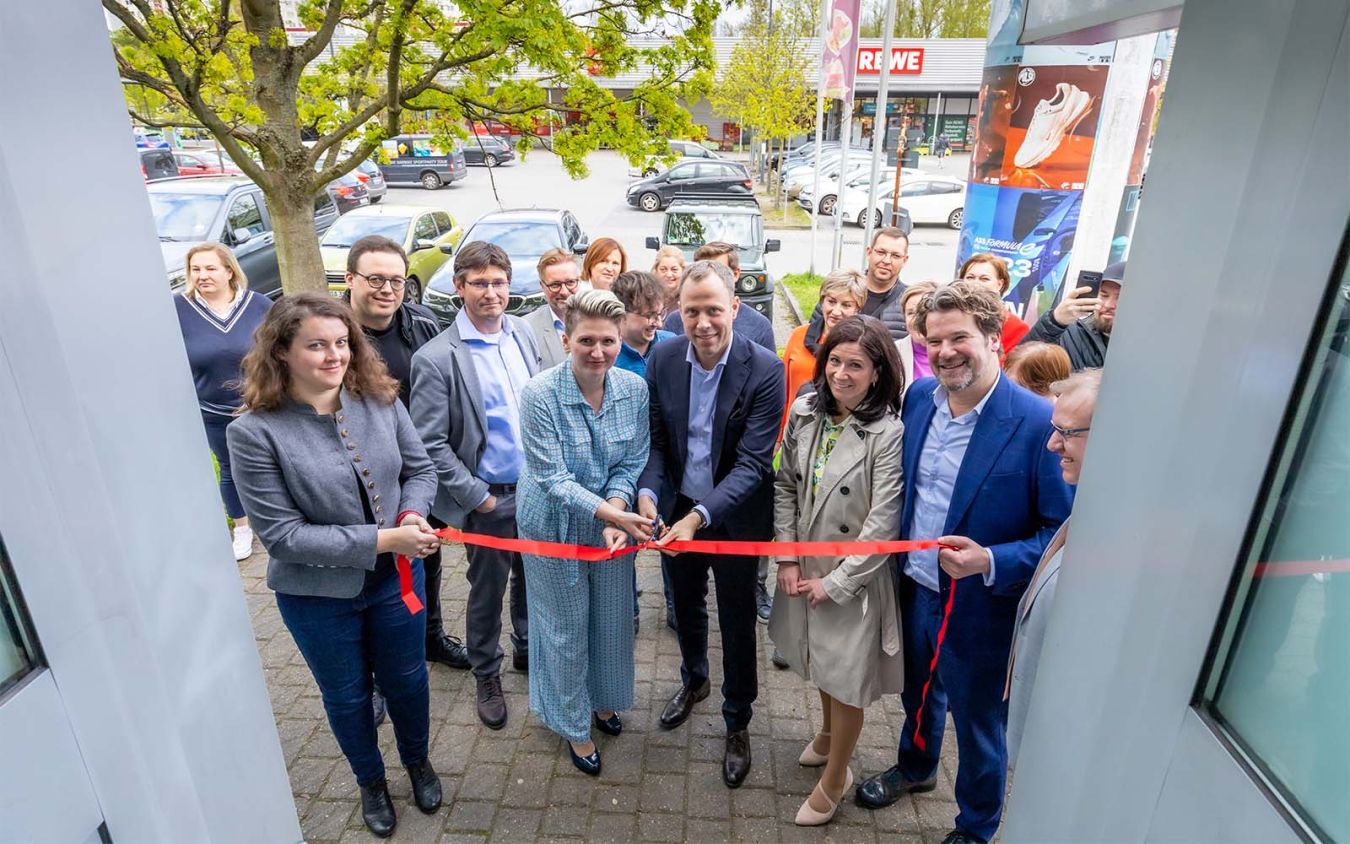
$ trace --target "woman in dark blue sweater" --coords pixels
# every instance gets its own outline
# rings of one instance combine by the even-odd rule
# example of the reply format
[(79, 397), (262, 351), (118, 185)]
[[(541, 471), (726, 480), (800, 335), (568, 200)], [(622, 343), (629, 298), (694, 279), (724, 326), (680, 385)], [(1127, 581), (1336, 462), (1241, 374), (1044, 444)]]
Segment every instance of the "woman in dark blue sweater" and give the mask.
[(193, 246), (185, 255), (186, 289), (174, 299), (209, 444), (219, 464), (221, 495), (228, 515), (235, 521), (232, 543), (236, 560), (243, 560), (252, 553), (253, 535), (232, 478), (225, 431), (244, 402), (236, 384), (241, 378), (241, 359), (252, 348), (254, 331), (261, 325), (272, 303), (267, 297), (248, 290), (247, 279), (229, 248), (212, 241)]

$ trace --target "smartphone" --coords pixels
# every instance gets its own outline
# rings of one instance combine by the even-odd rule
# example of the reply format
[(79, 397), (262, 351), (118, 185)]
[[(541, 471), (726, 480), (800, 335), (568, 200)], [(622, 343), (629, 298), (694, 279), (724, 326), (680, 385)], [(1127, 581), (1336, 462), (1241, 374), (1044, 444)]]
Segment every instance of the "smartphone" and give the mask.
[(1095, 298), (1098, 296), (1103, 275), (1102, 271), (1091, 271), (1083, 270), (1079, 272), (1076, 287), (1081, 288), (1086, 287), (1091, 288), (1091, 292), (1078, 298)]

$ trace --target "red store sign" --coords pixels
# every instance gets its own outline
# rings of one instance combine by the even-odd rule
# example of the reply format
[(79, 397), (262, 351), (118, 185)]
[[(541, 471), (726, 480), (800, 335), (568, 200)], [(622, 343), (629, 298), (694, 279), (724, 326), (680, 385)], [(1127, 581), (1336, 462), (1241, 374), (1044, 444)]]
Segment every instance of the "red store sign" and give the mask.
[[(891, 74), (921, 74), (923, 69), (924, 47), (893, 47), (891, 54)], [(856, 70), (858, 74), (881, 74), (881, 47), (859, 47), (857, 55), (857, 65)]]

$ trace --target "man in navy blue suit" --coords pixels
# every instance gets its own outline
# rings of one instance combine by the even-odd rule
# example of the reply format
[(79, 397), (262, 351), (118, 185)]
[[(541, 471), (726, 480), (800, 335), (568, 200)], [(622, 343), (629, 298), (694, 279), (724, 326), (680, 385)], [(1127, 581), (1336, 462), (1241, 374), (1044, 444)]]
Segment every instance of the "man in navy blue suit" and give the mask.
[[(680, 315), (685, 336), (666, 340), (653, 350), (645, 371), (650, 390), (651, 443), (649, 460), (639, 480), (638, 510), (646, 517), (671, 522), (660, 541), (703, 539), (765, 541), (772, 538), (773, 494), (773, 454), (786, 393), (784, 369), (776, 355), (732, 331), (739, 305), (730, 269), (714, 261), (697, 261), (686, 270), (680, 289)], [(681, 685), (660, 715), (660, 725), (669, 730), (686, 721), (694, 705), (709, 696), (707, 585), (709, 570), (715, 580), (723, 655), (723, 716), (728, 730), (722, 775), (728, 787), (739, 787), (751, 765), (748, 726), (757, 694), (756, 557), (683, 553), (668, 565), (681, 654)], [(661, 489), (675, 492), (658, 502)]]
[[(959, 757), (955, 791), (959, 812), (944, 844), (987, 842), (999, 826), (1006, 783), (1006, 704), (1002, 694), (1017, 605), (1044, 549), (1071, 509), (1072, 493), (1046, 444), (1052, 431), (1050, 404), (1001, 375), (998, 362), (1004, 308), (996, 295), (974, 282), (955, 282), (921, 298), (914, 322), (927, 342), (935, 377), (918, 380), (908, 391), (903, 409), (905, 491), (901, 525), (902, 538), (940, 538), (949, 548), (900, 555), (900, 609), (905, 651), (904, 720), (896, 765), (864, 781), (857, 789), (857, 803), (873, 809), (889, 805), (902, 795), (933, 790), (948, 709), (954, 721)], [(919, 710), (947, 600), (953, 608), (923, 711)]]

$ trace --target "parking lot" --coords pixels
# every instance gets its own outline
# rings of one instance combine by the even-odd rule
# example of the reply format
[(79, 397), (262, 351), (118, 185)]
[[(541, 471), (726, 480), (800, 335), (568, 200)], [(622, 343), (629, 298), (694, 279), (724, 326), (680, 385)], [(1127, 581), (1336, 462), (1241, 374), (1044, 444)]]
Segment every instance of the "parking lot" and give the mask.
[[(589, 237), (612, 236), (626, 248), (632, 267), (649, 268), (653, 255), (644, 245), (645, 237), (660, 235), (661, 214), (643, 212), (625, 204), (626, 187), (637, 177), (629, 177), (627, 162), (616, 153), (601, 150), (586, 159), (591, 173), (581, 181), (570, 178), (555, 155), (536, 148), (522, 161), (492, 169), (471, 167), (467, 178), (433, 192), (416, 187), (391, 187), (385, 202), (444, 208), (466, 226), (483, 213), (501, 208), (536, 207), (566, 208), (575, 213)], [(911, 238), (911, 259), (902, 277), (907, 281), (949, 277), (954, 271), (958, 232), (944, 227), (926, 226), (917, 228)], [(771, 230), (766, 236), (781, 239), (782, 251), (768, 255), (768, 267), (775, 276), (806, 270), (810, 264), (811, 237), (808, 230)], [(862, 230), (850, 225), (844, 225), (844, 264), (863, 268)], [(816, 236), (816, 271), (829, 265), (831, 237), (827, 220)], [(944, 171), (955, 175), (964, 172), (955, 160), (949, 160)], [(766, 221), (771, 225), (776, 216), (765, 202)]]

